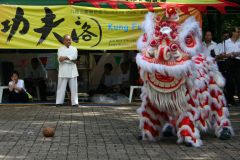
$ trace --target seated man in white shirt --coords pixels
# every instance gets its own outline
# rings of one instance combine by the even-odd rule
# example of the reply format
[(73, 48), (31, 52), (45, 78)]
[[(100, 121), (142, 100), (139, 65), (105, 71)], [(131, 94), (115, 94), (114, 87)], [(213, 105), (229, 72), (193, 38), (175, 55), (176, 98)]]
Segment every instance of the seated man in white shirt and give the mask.
[(215, 57), (217, 50), (217, 43), (212, 40), (212, 32), (210, 31), (206, 31), (204, 39), (203, 46), (207, 55), (205, 56), (210, 56)]
[(17, 71), (13, 71), (13, 73), (11, 75), (11, 81), (9, 83), (9, 102), (15, 102), (13, 103), (20, 102), (27, 102), (28, 100), (28, 96), (26, 92), (26, 90), (24, 86), (24, 81), (21, 79), (19, 79), (19, 73)]
[(41, 101), (46, 101), (46, 81), (47, 75), (46, 71), (40, 63), (38, 59), (36, 58), (32, 58), (31, 62), (31, 66), (27, 67), (25, 79), (26, 85), (26, 87), (28, 91), (31, 95), (35, 95), (36, 93), (36, 87), (40, 88), (39, 89)]

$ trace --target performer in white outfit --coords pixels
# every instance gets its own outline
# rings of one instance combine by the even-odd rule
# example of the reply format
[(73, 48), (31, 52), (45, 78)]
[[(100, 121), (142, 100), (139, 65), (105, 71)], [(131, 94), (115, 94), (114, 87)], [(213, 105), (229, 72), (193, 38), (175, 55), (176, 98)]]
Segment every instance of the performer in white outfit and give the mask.
[(58, 85), (57, 89), (56, 106), (61, 106), (64, 102), (65, 95), (67, 83), (69, 84), (69, 86), (71, 93), (71, 98), (72, 106), (78, 107), (78, 89), (77, 80), (78, 72), (76, 64), (77, 56), (78, 56), (77, 52), (77, 48), (71, 46), (71, 38), (69, 35), (65, 35), (63, 40), (64, 46), (60, 47), (58, 50), (59, 71), (58, 76)]

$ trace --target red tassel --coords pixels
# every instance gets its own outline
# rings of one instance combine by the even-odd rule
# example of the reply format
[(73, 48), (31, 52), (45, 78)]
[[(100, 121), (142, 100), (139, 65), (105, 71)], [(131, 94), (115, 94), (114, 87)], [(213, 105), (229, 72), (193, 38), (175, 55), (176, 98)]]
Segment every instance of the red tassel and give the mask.
[(132, 2), (128, 3), (125, 2), (124, 4), (128, 6), (128, 8), (132, 9), (136, 9), (136, 7), (135, 3), (130, 3)]
[(147, 8), (150, 12), (154, 12), (154, 10), (152, 4), (148, 2), (142, 2), (144, 3), (140, 3)]
[(117, 2), (111, 1), (107, 3), (114, 9), (118, 9), (118, 5)]
[(100, 3), (96, 2), (91, 2), (91, 4), (97, 8), (101, 8)]

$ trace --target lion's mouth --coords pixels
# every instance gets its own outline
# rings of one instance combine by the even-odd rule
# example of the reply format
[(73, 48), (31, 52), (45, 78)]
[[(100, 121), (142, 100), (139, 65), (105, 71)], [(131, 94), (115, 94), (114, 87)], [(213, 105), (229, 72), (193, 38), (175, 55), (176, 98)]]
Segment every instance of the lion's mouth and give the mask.
[(160, 92), (171, 92), (179, 88), (185, 81), (185, 79), (183, 78), (179, 78), (179, 79), (174, 77), (166, 76), (159, 74), (161, 73), (156, 72), (155, 73), (151, 74), (153, 73), (146, 73), (147, 75), (147, 79), (149, 82), (150, 86), (159, 91)]
[(174, 61), (166, 61), (160, 60), (156, 58), (150, 57), (143, 55), (142, 59), (145, 61), (150, 62), (148, 63), (159, 64), (169, 66), (173, 66), (180, 65), (184, 63), (189, 60), (190, 60), (190, 57), (188, 55), (184, 55), (181, 60), (177, 61), (176, 60)]

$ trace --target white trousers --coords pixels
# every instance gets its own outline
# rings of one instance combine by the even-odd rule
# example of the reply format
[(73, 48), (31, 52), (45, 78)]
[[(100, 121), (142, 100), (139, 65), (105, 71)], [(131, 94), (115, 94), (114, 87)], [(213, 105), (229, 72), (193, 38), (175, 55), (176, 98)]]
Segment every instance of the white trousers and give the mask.
[(66, 78), (58, 77), (57, 95), (56, 98), (56, 104), (63, 104), (64, 102), (65, 95), (67, 83), (69, 84), (69, 86), (71, 94), (71, 101), (72, 105), (74, 105), (78, 104), (78, 92), (77, 77), (71, 78)]

